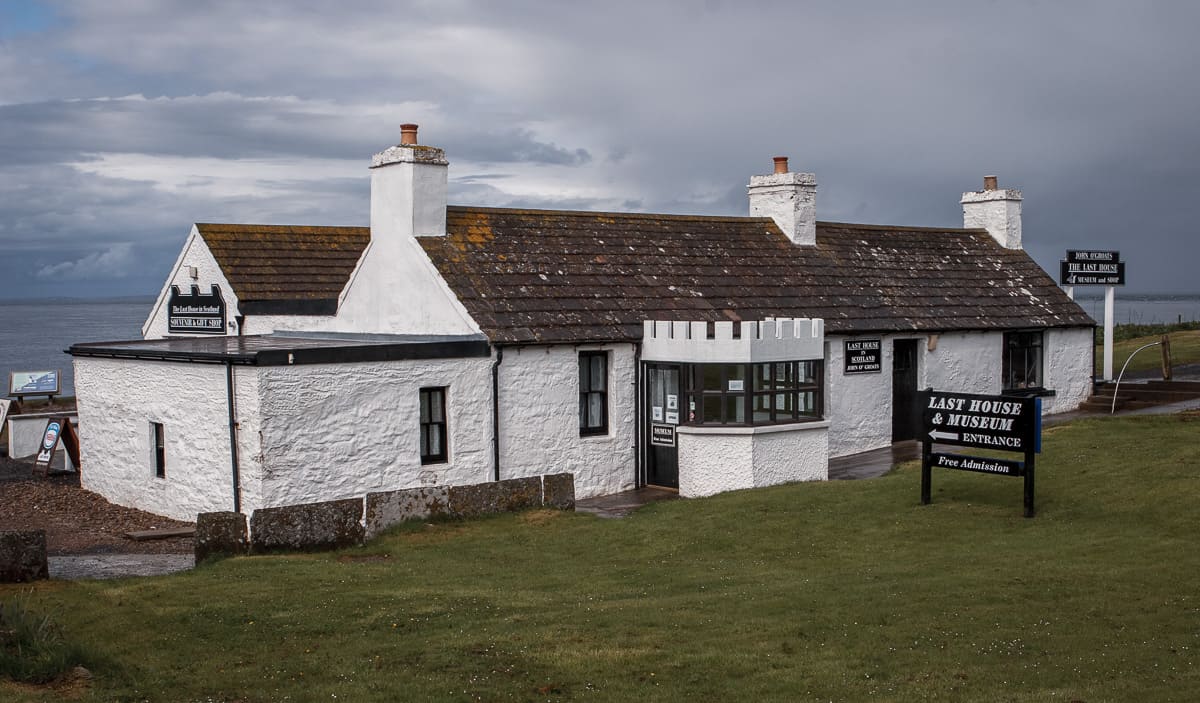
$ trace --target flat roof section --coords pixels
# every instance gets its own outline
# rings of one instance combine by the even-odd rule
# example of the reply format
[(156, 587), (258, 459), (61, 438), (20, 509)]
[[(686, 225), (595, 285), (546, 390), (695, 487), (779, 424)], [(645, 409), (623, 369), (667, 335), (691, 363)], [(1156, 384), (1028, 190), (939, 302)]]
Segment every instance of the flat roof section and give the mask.
[(79, 343), (65, 350), (71, 356), (161, 361), (269, 366), (352, 363), (357, 362), (480, 357), (490, 357), (490, 345), (484, 335), (387, 335), (336, 333), (276, 333), (261, 335), (198, 337), (174, 337), (161, 339)]

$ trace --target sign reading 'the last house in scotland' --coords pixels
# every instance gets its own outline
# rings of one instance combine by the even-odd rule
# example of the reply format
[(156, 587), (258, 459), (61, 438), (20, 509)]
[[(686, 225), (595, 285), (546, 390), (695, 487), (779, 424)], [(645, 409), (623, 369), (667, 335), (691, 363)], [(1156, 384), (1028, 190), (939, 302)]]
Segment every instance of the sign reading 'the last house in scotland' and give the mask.
[(859, 339), (857, 340), (845, 340), (844, 345), (844, 374), (869, 373), (876, 373), (881, 372), (881, 339)]

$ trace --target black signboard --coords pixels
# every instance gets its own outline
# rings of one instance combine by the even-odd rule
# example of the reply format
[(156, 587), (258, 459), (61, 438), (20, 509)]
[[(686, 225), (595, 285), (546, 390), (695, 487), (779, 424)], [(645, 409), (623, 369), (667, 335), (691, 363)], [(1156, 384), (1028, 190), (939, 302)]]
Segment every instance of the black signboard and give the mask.
[(945, 444), (1015, 451), (1040, 451), (1040, 446), (1034, 446), (1040, 441), (1040, 413), (1035, 410), (1036, 398), (1026, 398), (939, 392), (927, 389), (923, 394), (924, 433), (930, 441)]
[(1065, 285), (1125, 285), (1125, 263), (1120, 260), (1119, 251), (1068, 250), (1066, 259), (1060, 262), (1060, 284)]
[(210, 294), (201, 294), (198, 286), (192, 285), (189, 294), (183, 294), (178, 286), (172, 286), (168, 312), (168, 332), (190, 334), (226, 334), (226, 305), (219, 287), (212, 284)]
[(674, 425), (666, 424), (651, 424), (651, 444), (655, 446), (676, 447), (676, 433)]
[(1066, 261), (1073, 263), (1117, 263), (1120, 259), (1119, 251), (1095, 250), (1068, 250), (1066, 253)]
[(1060, 264), (1060, 283), (1068, 286), (1081, 285), (1126, 285), (1125, 262), (1107, 263), (1074, 263), (1063, 260)]
[[(930, 389), (920, 393), (923, 410), (921, 498), (923, 505), (931, 501), (932, 468), (942, 468), (1011, 476), (1024, 477), (1024, 513), (1026, 517), (1034, 517), (1034, 491), (1035, 457), (1041, 449), (1041, 398), (1032, 398), (941, 392)], [(1024, 461), (933, 452), (931, 446), (936, 443), (1023, 453)]]
[(876, 373), (881, 372), (881, 340), (877, 339), (867, 340), (845, 340), (844, 345), (844, 374), (869, 373)]

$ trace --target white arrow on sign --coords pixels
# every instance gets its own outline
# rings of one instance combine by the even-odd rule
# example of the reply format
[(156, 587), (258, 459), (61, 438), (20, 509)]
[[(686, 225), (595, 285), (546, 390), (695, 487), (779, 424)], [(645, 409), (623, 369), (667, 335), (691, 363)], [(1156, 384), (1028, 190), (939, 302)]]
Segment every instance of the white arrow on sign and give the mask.
[(959, 440), (959, 434), (955, 433), (950, 433), (934, 430), (929, 433), (930, 437), (935, 440), (941, 439), (954, 440)]

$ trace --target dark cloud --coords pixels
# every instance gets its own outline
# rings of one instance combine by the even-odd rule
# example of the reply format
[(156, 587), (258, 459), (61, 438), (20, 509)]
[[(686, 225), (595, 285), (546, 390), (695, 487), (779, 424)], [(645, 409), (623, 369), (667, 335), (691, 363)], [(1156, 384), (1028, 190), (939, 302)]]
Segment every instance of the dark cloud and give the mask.
[(462, 203), (729, 214), (746, 212), (745, 183), (780, 154), (818, 176), (820, 219), (939, 226), (960, 224), (959, 196), (991, 172), (1025, 193), (1025, 246), (1051, 272), (1065, 248), (1120, 248), (1129, 262), (1131, 290), (1196, 290), (1189, 264), (1200, 252), (1188, 220), (1200, 154), (1200, 92), (1191, 89), (1200, 59), (1193, 33), (1200, 15), (1198, 3), (1090, 1), (784, 3), (756, 2), (581, 3), (363, 0), (337, 5), (311, 0), (283, 3), (77, 0), (33, 5), (19, 16), (1, 17), (0, 90), (0, 290), (1, 298), (56, 285), (66, 290), (156, 291), (193, 220), (366, 224), (369, 185), (365, 166), (371, 154), (397, 141), (400, 121), (420, 122), (422, 142), (444, 147), (451, 162), (451, 200)]

